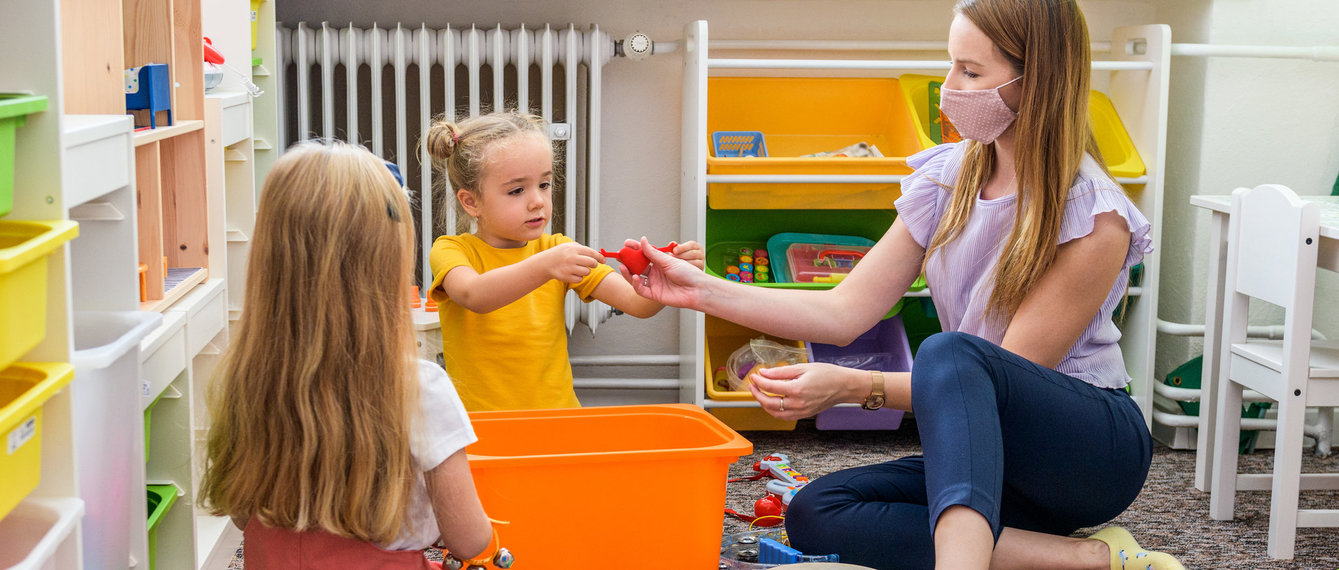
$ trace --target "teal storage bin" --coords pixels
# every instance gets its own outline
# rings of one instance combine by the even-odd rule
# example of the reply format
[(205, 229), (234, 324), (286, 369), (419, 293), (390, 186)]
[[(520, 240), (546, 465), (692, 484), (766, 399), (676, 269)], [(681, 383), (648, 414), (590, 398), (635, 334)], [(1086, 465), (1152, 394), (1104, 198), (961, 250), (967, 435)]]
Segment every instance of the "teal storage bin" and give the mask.
[(47, 98), (43, 96), (8, 94), (0, 94), (0, 216), (5, 216), (12, 210), (13, 198), (17, 128), (25, 123), (27, 115), (43, 111), (47, 106)]

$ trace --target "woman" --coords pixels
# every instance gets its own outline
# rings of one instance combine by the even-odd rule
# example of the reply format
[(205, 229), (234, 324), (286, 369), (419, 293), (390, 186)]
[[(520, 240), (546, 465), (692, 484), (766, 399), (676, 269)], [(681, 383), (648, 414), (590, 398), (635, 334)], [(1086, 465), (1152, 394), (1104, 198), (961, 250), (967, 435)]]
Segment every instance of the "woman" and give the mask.
[(1110, 526), (1087, 540), (1067, 537), (1077, 529), (1102, 524), (1125, 510), (1141, 490), (1151, 459), (1151, 439), (1139, 408), (1124, 390), (1128, 380), (1111, 314), (1123, 300), (1129, 269), (1151, 250), (1150, 226), (1103, 166), (1087, 121), (1090, 66), (1089, 41), (1084, 16), (1073, 0), (960, 0), (948, 39), (952, 66), (942, 88), (941, 108), (967, 141), (931, 148), (907, 160), (917, 171), (904, 179), (895, 223), (845, 280), (829, 292), (755, 288), (709, 277), (642, 244), (654, 266), (645, 280), (624, 274), (639, 293), (667, 304), (701, 310), (777, 336), (838, 344), (848, 344), (885, 314), (924, 270), (945, 332), (923, 342), (911, 373), (874, 373), (822, 364), (805, 364), (758, 371), (749, 389), (765, 410), (783, 420), (807, 417), (845, 401), (915, 411), (924, 455), (837, 472), (811, 482), (792, 500), (786, 523), (793, 546), (807, 553), (839, 553), (842, 561), (882, 568), (938, 567), (951, 568), (1181, 568), (1173, 556), (1142, 550), (1125, 530)]

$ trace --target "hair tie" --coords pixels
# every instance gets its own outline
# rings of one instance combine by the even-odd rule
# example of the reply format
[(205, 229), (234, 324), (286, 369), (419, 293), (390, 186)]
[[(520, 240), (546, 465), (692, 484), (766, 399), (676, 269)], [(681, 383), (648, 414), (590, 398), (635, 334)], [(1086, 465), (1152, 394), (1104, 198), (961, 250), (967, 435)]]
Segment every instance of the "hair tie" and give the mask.
[(459, 133), (455, 132), (453, 132), (452, 136), (453, 144), (458, 144), (460, 139), (460, 137)]

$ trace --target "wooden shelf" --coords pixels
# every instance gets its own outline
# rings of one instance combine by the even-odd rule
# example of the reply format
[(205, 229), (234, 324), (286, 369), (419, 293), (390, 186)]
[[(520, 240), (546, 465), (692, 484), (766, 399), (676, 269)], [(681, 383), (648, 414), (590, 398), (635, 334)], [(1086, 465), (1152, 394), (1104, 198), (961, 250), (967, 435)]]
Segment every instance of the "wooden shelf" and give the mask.
[(197, 285), (204, 282), (208, 277), (208, 270), (204, 268), (168, 268), (163, 295), (163, 299), (152, 299), (140, 303), (140, 310), (144, 311), (161, 312), (165, 310), (188, 293)]
[(163, 126), (153, 129), (138, 131), (134, 133), (135, 146), (138, 147), (151, 143), (156, 142), (203, 129), (204, 125), (203, 121), (199, 120), (179, 120), (176, 124), (169, 126)]

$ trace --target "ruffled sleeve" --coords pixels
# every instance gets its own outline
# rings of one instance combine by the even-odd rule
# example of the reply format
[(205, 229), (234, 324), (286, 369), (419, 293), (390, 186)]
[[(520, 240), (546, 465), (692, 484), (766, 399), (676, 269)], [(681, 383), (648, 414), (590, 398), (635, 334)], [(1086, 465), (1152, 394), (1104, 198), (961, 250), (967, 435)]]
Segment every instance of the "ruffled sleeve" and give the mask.
[(1131, 240), (1123, 268), (1128, 268), (1140, 262), (1146, 253), (1152, 253), (1151, 224), (1126, 195), (1122, 188), (1110, 181), (1090, 180), (1073, 186), (1065, 211), (1058, 242), (1062, 244), (1088, 235), (1093, 231), (1095, 217), (1099, 214), (1113, 211), (1123, 218), (1131, 233)]
[(902, 195), (893, 203), (897, 214), (910, 231), (913, 238), (921, 247), (926, 247), (933, 236), (950, 196), (949, 190), (957, 177), (960, 160), (959, 143), (948, 143), (926, 149), (907, 158), (907, 164), (915, 170), (904, 178), (901, 185)]

